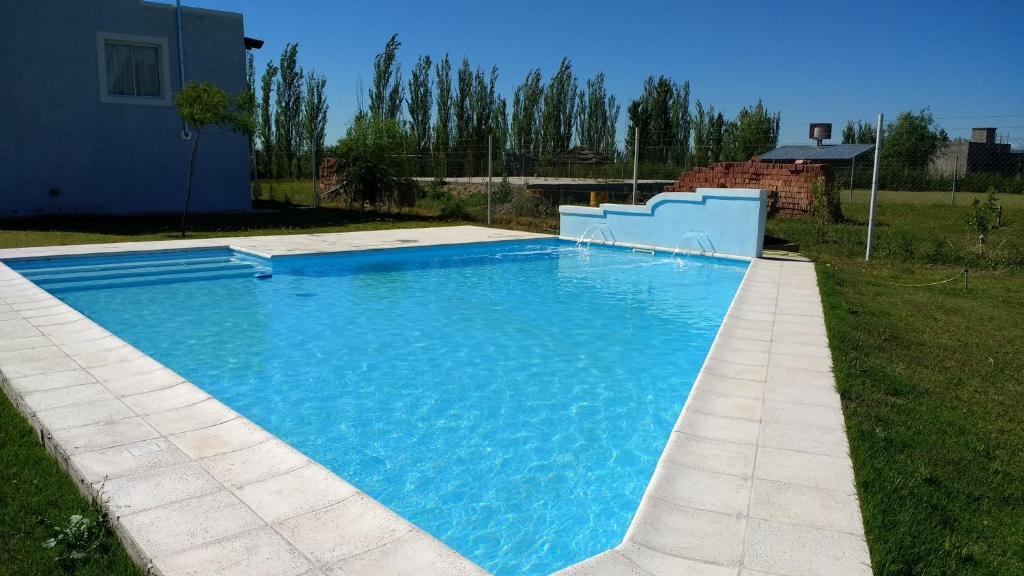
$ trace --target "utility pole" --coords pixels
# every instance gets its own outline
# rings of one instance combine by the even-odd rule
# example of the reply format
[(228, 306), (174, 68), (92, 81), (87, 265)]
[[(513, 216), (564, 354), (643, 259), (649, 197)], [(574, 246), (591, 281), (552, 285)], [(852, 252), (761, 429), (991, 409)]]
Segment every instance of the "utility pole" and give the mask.
[(880, 113), (878, 117), (876, 131), (876, 141), (870, 201), (867, 243), (865, 260), (870, 261), (872, 246), (872, 242), (878, 184), (880, 165), (880, 158), (882, 143), (882, 135), (884, 115)]
[(633, 170), (632, 193), (632, 204), (636, 205), (637, 201), (638, 173), (639, 141), (639, 126), (635, 126), (634, 143), (634, 157)]
[(491, 192), (492, 180), (492, 135), (488, 135), (488, 155), (487, 178), (487, 184), (486, 188), (487, 196), (487, 224), (489, 227), (492, 223), (492, 196)]

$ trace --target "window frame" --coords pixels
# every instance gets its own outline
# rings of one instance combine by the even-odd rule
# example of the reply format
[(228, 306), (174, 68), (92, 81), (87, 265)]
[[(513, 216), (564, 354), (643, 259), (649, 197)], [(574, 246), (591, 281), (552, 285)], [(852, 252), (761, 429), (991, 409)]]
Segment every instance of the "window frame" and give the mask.
[[(97, 32), (97, 41), (98, 73), (100, 99), (101, 103), (168, 106), (172, 105), (170, 86), (170, 68), (167, 38), (163, 37), (133, 35), (104, 32)], [(108, 93), (106, 54), (106, 47), (108, 42), (156, 47), (158, 51), (158, 62), (160, 78), (160, 96), (117, 95)]]

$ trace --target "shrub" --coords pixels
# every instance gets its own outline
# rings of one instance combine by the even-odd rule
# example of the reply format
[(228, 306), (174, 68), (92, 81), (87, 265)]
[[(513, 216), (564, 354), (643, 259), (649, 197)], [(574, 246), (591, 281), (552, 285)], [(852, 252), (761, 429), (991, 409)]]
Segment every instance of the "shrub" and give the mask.
[(817, 221), (825, 223), (835, 223), (842, 222), (844, 218), (838, 193), (836, 182), (829, 182), (823, 179), (820, 179), (812, 185), (813, 205), (813, 210), (812, 214)]
[(967, 222), (973, 231), (979, 234), (979, 244), (984, 245), (987, 241), (987, 236), (999, 226), (999, 220), (1000, 208), (999, 203), (996, 197), (994, 188), (990, 188), (987, 197), (983, 202), (975, 198), (967, 212)]

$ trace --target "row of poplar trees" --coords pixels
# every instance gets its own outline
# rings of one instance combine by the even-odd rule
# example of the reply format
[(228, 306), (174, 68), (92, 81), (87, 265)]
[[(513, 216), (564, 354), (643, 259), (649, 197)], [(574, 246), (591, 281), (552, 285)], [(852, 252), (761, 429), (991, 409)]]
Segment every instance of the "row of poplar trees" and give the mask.
[(254, 159), (254, 167), (258, 176), (264, 178), (297, 178), (311, 173), (314, 159), (319, 159), (323, 153), (329, 107), (326, 100), (326, 78), (312, 70), (304, 70), (298, 63), (298, 43), (289, 43), (283, 50), (277, 63), (272, 60), (268, 61), (257, 87), (254, 59), (250, 53), (247, 63), (247, 76), (249, 96), (255, 108), (255, 132), (250, 138), (250, 150)]
[(641, 96), (628, 104), (624, 150), (618, 146), (617, 127), (622, 105), (607, 90), (602, 72), (580, 84), (569, 58), (563, 58), (554, 74), (545, 80), (539, 68), (531, 70), (514, 90), (510, 112), (507, 100), (495, 91), (498, 69), (473, 68), (465, 57), (453, 76), (452, 63), (447, 54), (435, 62), (429, 55), (419, 56), (405, 85), (396, 55), (401, 45), (396, 34), (375, 59), (373, 86), (370, 90), (370, 115), (405, 123), (416, 141), (416, 156), (439, 162), (462, 162), (475, 167), (486, 152), (489, 134), (496, 155), (506, 151), (545, 162), (575, 145), (591, 148), (613, 159), (633, 158), (635, 128), (640, 130), (639, 160), (676, 165), (704, 165), (719, 161), (740, 161), (774, 148), (778, 142), (780, 114), (769, 112), (761, 102), (743, 109), (731, 120), (697, 100), (691, 110), (690, 82), (677, 83), (665, 76), (647, 78)]

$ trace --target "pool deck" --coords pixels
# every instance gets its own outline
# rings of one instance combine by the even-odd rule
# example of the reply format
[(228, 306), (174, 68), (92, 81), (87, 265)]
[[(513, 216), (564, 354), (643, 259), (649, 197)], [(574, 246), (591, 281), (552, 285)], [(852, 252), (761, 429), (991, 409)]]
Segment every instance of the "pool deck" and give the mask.
[[(289, 576), (373, 574), (484, 574), (477, 566), (338, 477), (0, 263), (0, 385), (83, 491), (111, 512), (115, 529), (133, 556), (151, 575), (231, 574)], [(621, 546), (562, 571), (574, 575), (636, 574), (771, 575), (781, 576), (871, 574), (844, 427), (834, 381), (813, 265), (804, 262), (753, 260)], [(539, 238), (548, 236), (468, 226), (329, 234), (206, 239), (0, 250), (0, 259), (228, 247), (268, 257)]]

